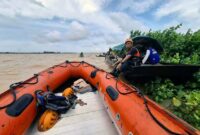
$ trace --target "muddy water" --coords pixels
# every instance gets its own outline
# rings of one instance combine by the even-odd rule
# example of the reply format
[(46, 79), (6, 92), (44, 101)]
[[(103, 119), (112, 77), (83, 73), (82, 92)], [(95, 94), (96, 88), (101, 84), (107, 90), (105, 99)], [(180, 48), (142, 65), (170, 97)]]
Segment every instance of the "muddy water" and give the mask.
[(79, 54), (0, 54), (0, 93), (8, 89), (9, 85), (12, 83), (25, 80), (29, 78), (35, 73), (37, 73), (47, 68), (56, 64), (58, 64), (67, 60), (72, 61), (85, 61), (96, 66), (101, 68), (107, 71), (110, 71), (109, 67), (105, 64), (104, 59), (104, 57), (98, 57), (97, 58), (95, 54), (85, 54), (83, 58), (79, 57)]

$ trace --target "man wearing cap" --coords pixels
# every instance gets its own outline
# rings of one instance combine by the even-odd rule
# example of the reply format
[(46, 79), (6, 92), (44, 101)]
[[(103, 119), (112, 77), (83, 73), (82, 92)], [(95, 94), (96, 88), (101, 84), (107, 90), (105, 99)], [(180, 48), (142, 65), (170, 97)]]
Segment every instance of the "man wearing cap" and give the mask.
[(126, 39), (125, 44), (125, 46), (128, 51), (128, 52), (124, 58), (116, 63), (115, 64), (117, 65), (113, 72), (114, 72), (114, 76), (116, 72), (123, 72), (127, 70), (128, 65), (135, 63), (133, 62), (135, 61), (132, 59), (136, 58), (140, 58), (141, 56), (139, 50), (135, 47), (133, 45), (133, 40), (131, 38), (127, 38), (129, 39)]

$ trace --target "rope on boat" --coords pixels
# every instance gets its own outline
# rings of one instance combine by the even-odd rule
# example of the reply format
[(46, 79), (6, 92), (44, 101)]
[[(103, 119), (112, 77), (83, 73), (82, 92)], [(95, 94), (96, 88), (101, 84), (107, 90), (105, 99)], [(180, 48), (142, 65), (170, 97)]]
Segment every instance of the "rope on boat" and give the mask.
[(37, 84), (39, 81), (39, 77), (38, 79), (39, 74), (34, 74), (33, 78), (30, 79), (32, 79), (36, 78), (36, 81), (34, 82), (29, 82), (23, 81), (11, 84), (9, 87), (9, 91), (10, 91), (13, 97), (13, 98), (12, 102), (8, 103), (7, 105), (1, 106), (0, 105), (0, 110), (10, 106), (14, 103), (15, 103), (16, 99), (16, 94), (15, 90), (17, 90), (14, 88), (21, 87), (23, 85), (27, 84), (32, 85)]
[(144, 104), (145, 106), (147, 111), (155, 122), (162, 128), (166, 131), (170, 133), (170, 134), (177, 135), (183, 135), (178, 133), (172, 131), (161, 123), (153, 114), (150, 109), (148, 105), (147, 99), (145, 97), (144, 93), (142, 93), (142, 91), (136, 87), (131, 85), (131, 87), (135, 89), (135, 91), (133, 90), (129, 92), (124, 93), (119, 90), (117, 85), (119, 80), (119, 79), (113, 76), (109, 78), (108, 77), (109, 73), (106, 73), (106, 77), (104, 78), (109, 79), (114, 78), (116, 80), (115, 87), (119, 93), (123, 95), (127, 95), (132, 93), (137, 92), (138, 95), (142, 97), (141, 98), (144, 100)]

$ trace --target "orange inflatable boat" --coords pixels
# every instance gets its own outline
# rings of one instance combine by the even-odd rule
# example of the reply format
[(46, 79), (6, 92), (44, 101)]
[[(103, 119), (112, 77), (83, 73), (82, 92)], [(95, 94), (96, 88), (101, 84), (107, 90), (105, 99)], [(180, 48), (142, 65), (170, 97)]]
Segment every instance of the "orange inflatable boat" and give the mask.
[(6, 91), (0, 95), (0, 135), (17, 135), (26, 134), (27, 131), (35, 118), (37, 113), (36, 98), (35, 93), (37, 90), (41, 90), (46, 91), (47, 85), (52, 90), (54, 90), (71, 78), (83, 78), (92, 85), (97, 88), (104, 102), (104, 104), (119, 133), (126, 135), (166, 135), (170, 134), (181, 135), (200, 135), (199, 131), (180, 119), (175, 116), (158, 105), (147, 97), (142, 94), (139, 89), (131, 87), (118, 80), (108, 73), (96, 67), (85, 62), (70, 62), (66, 61), (66, 62), (56, 65), (45, 70), (35, 75), (31, 78), (25, 81), (16, 83), (10, 86), (10, 89)]

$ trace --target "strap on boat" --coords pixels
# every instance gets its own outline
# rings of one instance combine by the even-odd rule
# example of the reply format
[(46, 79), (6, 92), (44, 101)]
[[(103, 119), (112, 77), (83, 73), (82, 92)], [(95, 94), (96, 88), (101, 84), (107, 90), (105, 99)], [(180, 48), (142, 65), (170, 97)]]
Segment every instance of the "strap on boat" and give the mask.
[[(12, 105), (16, 102), (17, 98), (17, 95), (15, 91), (17, 87), (21, 87), (21, 86), (26, 84), (30, 85), (34, 85), (38, 83), (39, 81), (39, 77), (38, 79), (39, 74), (34, 74), (34, 76), (28, 80), (24, 81), (22, 81), (15, 83), (11, 84), (9, 90), (7, 91), (10, 91), (13, 97), (13, 100), (9, 103), (3, 106), (0, 106), (0, 110), (8, 107)], [(35, 82), (28, 82), (31, 80), (35, 78), (36, 79)]]

